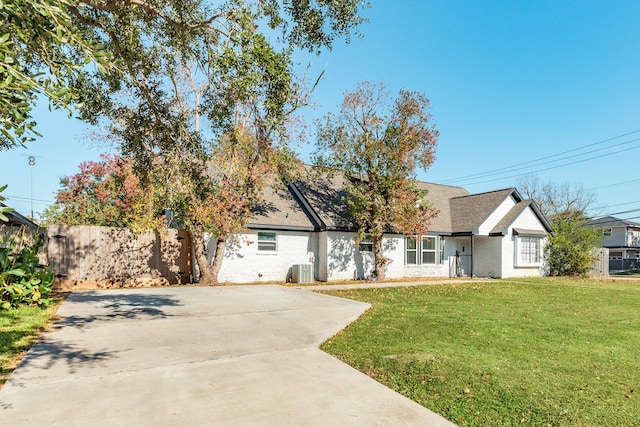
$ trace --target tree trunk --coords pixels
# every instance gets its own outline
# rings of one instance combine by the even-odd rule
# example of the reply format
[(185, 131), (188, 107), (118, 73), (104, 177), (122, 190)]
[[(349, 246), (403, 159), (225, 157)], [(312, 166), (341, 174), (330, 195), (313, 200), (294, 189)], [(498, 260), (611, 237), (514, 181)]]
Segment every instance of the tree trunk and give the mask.
[(216, 243), (216, 249), (214, 257), (212, 264), (212, 273), (214, 276), (217, 284), (218, 279), (218, 275), (221, 269), (226, 247), (226, 236), (218, 236)]
[(377, 280), (385, 280), (386, 276), (385, 268), (388, 260), (384, 257), (382, 243), (382, 236), (372, 236), (373, 249), (374, 257), (374, 274)]
[(199, 278), (198, 283), (205, 285), (214, 285), (218, 284), (217, 279), (217, 274), (215, 274), (212, 266), (208, 260), (203, 227), (199, 225), (195, 225), (189, 229), (191, 236), (192, 243), (195, 249), (195, 256), (199, 271)]

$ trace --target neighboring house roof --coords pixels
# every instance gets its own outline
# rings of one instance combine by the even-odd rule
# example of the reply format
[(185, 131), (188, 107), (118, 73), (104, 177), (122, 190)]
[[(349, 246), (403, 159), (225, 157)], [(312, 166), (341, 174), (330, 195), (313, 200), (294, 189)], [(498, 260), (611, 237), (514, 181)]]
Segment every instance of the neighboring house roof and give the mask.
[[(4, 215), (9, 219), (8, 223), (0, 223), (0, 225), (3, 224), (14, 226), (25, 226), (29, 228), (38, 228), (38, 225), (33, 221), (14, 210), (12, 210)], [(7, 207), (6, 205), (0, 202), (0, 207)]]
[(611, 216), (606, 216), (601, 218), (590, 221), (587, 224), (587, 226), (596, 227), (636, 227), (640, 228), (640, 223), (635, 222), (627, 220), (621, 219)]

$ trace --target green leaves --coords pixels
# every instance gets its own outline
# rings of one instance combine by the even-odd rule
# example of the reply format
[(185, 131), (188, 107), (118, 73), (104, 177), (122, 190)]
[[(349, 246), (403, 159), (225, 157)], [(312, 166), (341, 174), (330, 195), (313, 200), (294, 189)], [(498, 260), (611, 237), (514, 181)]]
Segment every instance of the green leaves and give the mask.
[(70, 0), (26, 0), (0, 3), (0, 22), (4, 22), (0, 38), (0, 149), (5, 149), (28, 143), (41, 134), (36, 131), (36, 123), (31, 115), (31, 107), (38, 95), (45, 95), (55, 106), (68, 108), (85, 94), (69, 90), (83, 67), (92, 62), (103, 72), (112, 67), (105, 65), (109, 59), (101, 51), (102, 47), (86, 35), (73, 19), (70, 12), (78, 2)]
[(600, 246), (602, 238), (597, 228), (586, 227), (586, 220), (564, 219), (557, 219), (551, 222), (554, 232), (549, 238), (548, 242), (545, 248), (545, 259), (552, 276), (583, 276), (587, 274), (592, 267), (594, 259), (593, 252), (594, 248)]
[[(13, 208), (5, 206), (0, 206), (0, 222), (8, 222), (8, 217), (4, 214), (6, 214), (13, 211)], [(4, 201), (6, 197), (2, 196), (2, 192), (7, 188), (7, 185), (5, 185), (0, 187), (0, 203)]]
[(43, 239), (39, 238), (33, 243), (29, 244), (24, 240), (26, 235), (23, 228), (19, 241), (4, 237), (0, 240), (0, 296), (0, 308), (7, 309), (21, 305), (33, 305), (43, 307), (47, 306), (50, 301), (49, 297), (54, 279), (54, 273), (47, 267), (41, 267), (37, 252), (43, 245)]

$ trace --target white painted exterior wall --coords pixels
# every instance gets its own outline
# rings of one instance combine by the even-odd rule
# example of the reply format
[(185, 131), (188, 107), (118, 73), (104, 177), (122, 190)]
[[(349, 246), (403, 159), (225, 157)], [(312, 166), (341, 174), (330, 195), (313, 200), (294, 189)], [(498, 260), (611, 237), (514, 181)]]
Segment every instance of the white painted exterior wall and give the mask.
[[(252, 282), (286, 282), (294, 264), (313, 264), (314, 279), (321, 281), (349, 280), (371, 278), (374, 266), (373, 252), (360, 251), (356, 244), (356, 232), (330, 231), (316, 232), (294, 231), (252, 230), (228, 241), (224, 260), (219, 276), (221, 282), (245, 283)], [(547, 232), (530, 207), (524, 210), (506, 231), (506, 236), (488, 236), (488, 234), (516, 203), (510, 196), (500, 206), (479, 228), (483, 235), (473, 237), (473, 275), (479, 277), (516, 277), (537, 276), (546, 274), (543, 263), (533, 267), (516, 267), (516, 244), (518, 236), (513, 234), (513, 228)], [(455, 273), (453, 266), (458, 251), (465, 275), (470, 274), (472, 244), (470, 236), (459, 237), (441, 236), (444, 242), (442, 261), (436, 264), (405, 265), (405, 236), (396, 234), (383, 237), (384, 254), (389, 260), (386, 272), (387, 278), (418, 277), (449, 277)], [(258, 250), (258, 231), (276, 232), (277, 250), (272, 252)], [(209, 242), (208, 246), (212, 260), (216, 242)], [(542, 252), (547, 239), (543, 239)]]
[[(327, 231), (319, 233), (319, 239), (318, 246), (319, 250), (317, 258), (321, 260), (318, 264), (318, 279), (324, 281), (347, 280), (362, 279), (371, 277), (374, 267), (374, 261), (373, 252), (360, 251), (356, 245), (356, 232)], [(404, 245), (402, 235), (384, 235), (383, 240), (383, 251), (385, 256), (390, 259), (386, 271), (387, 278), (394, 278), (403, 277)]]
[(505, 216), (516, 204), (515, 200), (510, 196), (505, 199), (489, 216), (478, 228), (477, 230), (474, 230), (474, 234), (484, 236), (488, 236), (493, 229)]
[[(234, 239), (229, 239), (220, 273), (218, 278), (220, 282), (244, 283), (259, 282), (285, 282), (292, 266), (296, 264), (309, 264), (318, 259), (316, 255), (318, 242), (317, 234), (312, 232), (284, 231), (275, 231), (277, 244), (276, 251), (258, 251), (257, 238), (257, 231), (274, 231), (272, 230), (251, 230), (250, 232), (240, 234)], [(209, 241), (208, 246), (211, 263), (215, 249), (215, 242)]]
[(478, 277), (494, 277), (492, 278), (502, 277), (502, 269), (504, 262), (502, 243), (504, 237), (500, 236), (491, 236), (487, 237), (481, 236), (474, 236), (474, 243), (473, 274)]
[[(531, 209), (526, 209), (520, 214), (508, 229), (507, 235), (501, 238), (502, 264), (501, 275), (496, 277), (501, 277), (505, 278), (512, 277), (521, 277), (542, 276), (547, 274), (543, 259), (539, 265), (532, 267), (516, 267), (516, 241), (518, 236), (513, 234), (513, 228), (534, 230), (547, 233), (543, 225), (536, 216)], [(547, 239), (543, 238), (541, 245), (541, 258), (543, 258), (544, 249)]]
[(448, 259), (445, 259), (442, 264), (419, 265), (404, 265), (404, 272), (403, 276), (410, 278), (420, 278), (449, 277), (449, 268)]

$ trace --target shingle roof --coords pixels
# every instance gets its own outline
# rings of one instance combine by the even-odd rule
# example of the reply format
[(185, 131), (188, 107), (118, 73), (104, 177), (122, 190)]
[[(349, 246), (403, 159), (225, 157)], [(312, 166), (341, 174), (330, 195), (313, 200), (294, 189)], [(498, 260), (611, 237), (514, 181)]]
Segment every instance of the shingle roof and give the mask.
[[(307, 167), (305, 176), (285, 189), (266, 189), (263, 202), (256, 210), (249, 227), (254, 228), (267, 227), (285, 229), (316, 230), (355, 230), (357, 227), (348, 211), (345, 179), (341, 173), (328, 173), (317, 168)], [(543, 223), (547, 231), (552, 230), (533, 202), (523, 200), (515, 187), (477, 194), (469, 194), (465, 188), (424, 182), (418, 182), (418, 188), (427, 191), (427, 198), (439, 213), (431, 222), (430, 233), (437, 234), (462, 234), (471, 233), (484, 222), (507, 197), (513, 197), (516, 204), (494, 228), (491, 233), (498, 234), (502, 232), (528, 207), (532, 207)]]
[(450, 201), (450, 206), (452, 221), (452, 227), (451, 232), (456, 233), (470, 233), (484, 221), (497, 207), (501, 203), (508, 197), (513, 195), (518, 203), (522, 199), (514, 187), (500, 190), (452, 198)]
[(438, 215), (432, 220), (431, 227), (431, 232), (436, 233), (449, 233), (453, 230), (452, 221), (452, 215), (450, 201), (452, 198), (469, 195), (469, 193), (465, 188), (424, 182), (418, 182), (418, 187), (423, 190), (427, 190), (427, 198), (438, 211)]
[(248, 225), (249, 228), (272, 228), (289, 229), (314, 230), (316, 227), (290, 189), (283, 186), (274, 186), (265, 188), (263, 195), (263, 201), (254, 209), (254, 213)]
[(307, 208), (311, 210), (310, 214), (319, 218), (321, 228), (346, 230), (357, 228), (348, 211), (347, 200), (348, 195), (345, 186), (345, 179), (342, 175), (337, 173), (333, 174), (325, 173), (316, 169), (308, 168), (305, 176), (294, 184), (295, 187), (308, 204)]
[[(35, 222), (16, 211), (13, 210), (5, 214), (9, 221), (5, 223), (0, 222), (0, 225), (4, 224), (12, 226), (25, 226), (29, 228), (38, 228), (38, 226)], [(0, 207), (7, 207), (5, 204), (0, 202)]]
[(631, 221), (618, 218), (611, 216), (606, 216), (601, 218), (590, 221), (586, 224), (589, 226), (596, 227), (640, 227), (640, 223), (638, 223)]

